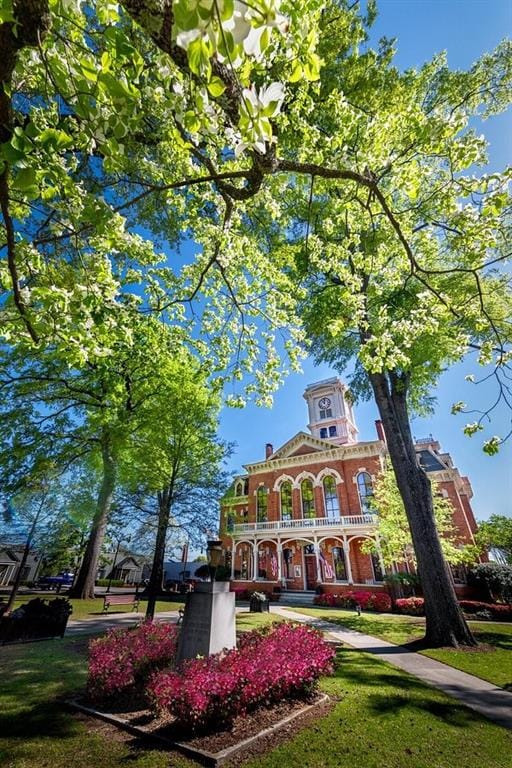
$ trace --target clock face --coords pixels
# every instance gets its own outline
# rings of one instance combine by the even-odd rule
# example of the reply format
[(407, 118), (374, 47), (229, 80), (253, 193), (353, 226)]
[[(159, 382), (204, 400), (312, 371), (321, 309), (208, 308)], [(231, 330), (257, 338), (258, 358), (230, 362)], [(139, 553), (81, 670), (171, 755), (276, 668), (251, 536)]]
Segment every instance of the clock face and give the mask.
[(331, 405), (331, 400), (327, 397), (323, 397), (323, 398), (319, 400), (319, 407), (322, 409), (326, 409), (330, 407)]

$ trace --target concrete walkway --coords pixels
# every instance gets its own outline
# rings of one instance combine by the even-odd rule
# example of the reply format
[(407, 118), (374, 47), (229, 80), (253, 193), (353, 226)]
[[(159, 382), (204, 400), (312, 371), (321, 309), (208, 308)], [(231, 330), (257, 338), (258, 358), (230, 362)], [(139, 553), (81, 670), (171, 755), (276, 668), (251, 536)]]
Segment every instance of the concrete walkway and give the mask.
[(328, 634), (333, 638), (361, 651), (373, 654), (430, 685), (461, 701), (462, 703), (504, 727), (512, 729), (512, 694), (488, 682), (440, 662), (386, 641), (325, 621), (288, 609), (272, 605), (271, 612), (296, 621), (310, 624)]
[[(99, 634), (115, 627), (128, 627), (143, 621), (145, 613), (140, 612), (123, 612), (123, 613), (99, 615), (94, 618), (87, 619), (69, 620), (65, 635), (66, 637), (78, 634)], [(155, 621), (167, 621), (173, 623), (177, 622), (178, 618), (178, 611), (169, 611), (167, 612), (160, 612), (155, 614)]]

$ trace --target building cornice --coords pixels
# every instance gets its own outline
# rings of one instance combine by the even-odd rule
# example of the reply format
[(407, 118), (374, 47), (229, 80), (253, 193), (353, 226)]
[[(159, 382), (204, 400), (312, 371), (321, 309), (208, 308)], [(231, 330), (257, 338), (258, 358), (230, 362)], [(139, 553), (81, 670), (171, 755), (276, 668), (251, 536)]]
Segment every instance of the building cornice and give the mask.
[[(328, 449), (323, 451), (316, 451), (310, 454), (303, 454), (268, 460), (244, 465), (244, 468), (250, 473), (274, 471), (292, 467), (312, 465), (329, 461), (345, 460), (376, 455), (381, 456), (386, 455), (386, 448), (384, 442), (379, 440), (363, 442), (350, 445), (338, 446), (334, 446), (330, 445)], [(297, 439), (297, 448), (304, 441)]]

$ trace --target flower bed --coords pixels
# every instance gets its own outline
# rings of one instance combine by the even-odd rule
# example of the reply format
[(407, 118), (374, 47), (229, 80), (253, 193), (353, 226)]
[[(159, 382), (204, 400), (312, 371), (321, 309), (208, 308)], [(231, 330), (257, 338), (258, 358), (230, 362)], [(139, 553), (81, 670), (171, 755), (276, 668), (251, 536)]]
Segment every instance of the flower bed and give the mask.
[(206, 658), (189, 660), (183, 664), (180, 670), (158, 671), (151, 676), (147, 690), (157, 711), (170, 713), (175, 717), (178, 725), (192, 731), (229, 726), (237, 716), (255, 708), (262, 703), (269, 704), (288, 698), (303, 696), (311, 692), (320, 676), (330, 672), (335, 651), (324, 641), (320, 632), (305, 626), (294, 626), (284, 623), (267, 631), (253, 631), (242, 636), (238, 648)]
[(100, 701), (126, 691), (136, 685), (142, 686), (151, 672), (160, 667), (170, 664), (175, 658), (179, 631), (175, 625), (146, 622), (133, 629), (112, 629), (103, 637), (91, 641), (89, 645), (89, 670), (87, 686), (88, 696), (94, 701)]
[(385, 612), (390, 611), (392, 605), (390, 596), (384, 592), (356, 591), (350, 591), (340, 594), (329, 593), (318, 595), (314, 598), (314, 604), (327, 607), (355, 608), (358, 604), (363, 610), (374, 610), (380, 612)]

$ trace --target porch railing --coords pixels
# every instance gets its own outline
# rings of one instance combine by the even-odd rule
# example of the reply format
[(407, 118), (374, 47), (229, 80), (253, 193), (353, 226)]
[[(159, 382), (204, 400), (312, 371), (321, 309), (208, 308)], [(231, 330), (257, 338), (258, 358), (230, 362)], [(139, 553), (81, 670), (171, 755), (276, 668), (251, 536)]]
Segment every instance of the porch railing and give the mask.
[(358, 527), (375, 524), (376, 522), (376, 516), (369, 514), (363, 515), (331, 517), (308, 518), (235, 524), (232, 529), (233, 534), (273, 531), (289, 531), (319, 529), (324, 530), (329, 528), (338, 529), (343, 528)]

